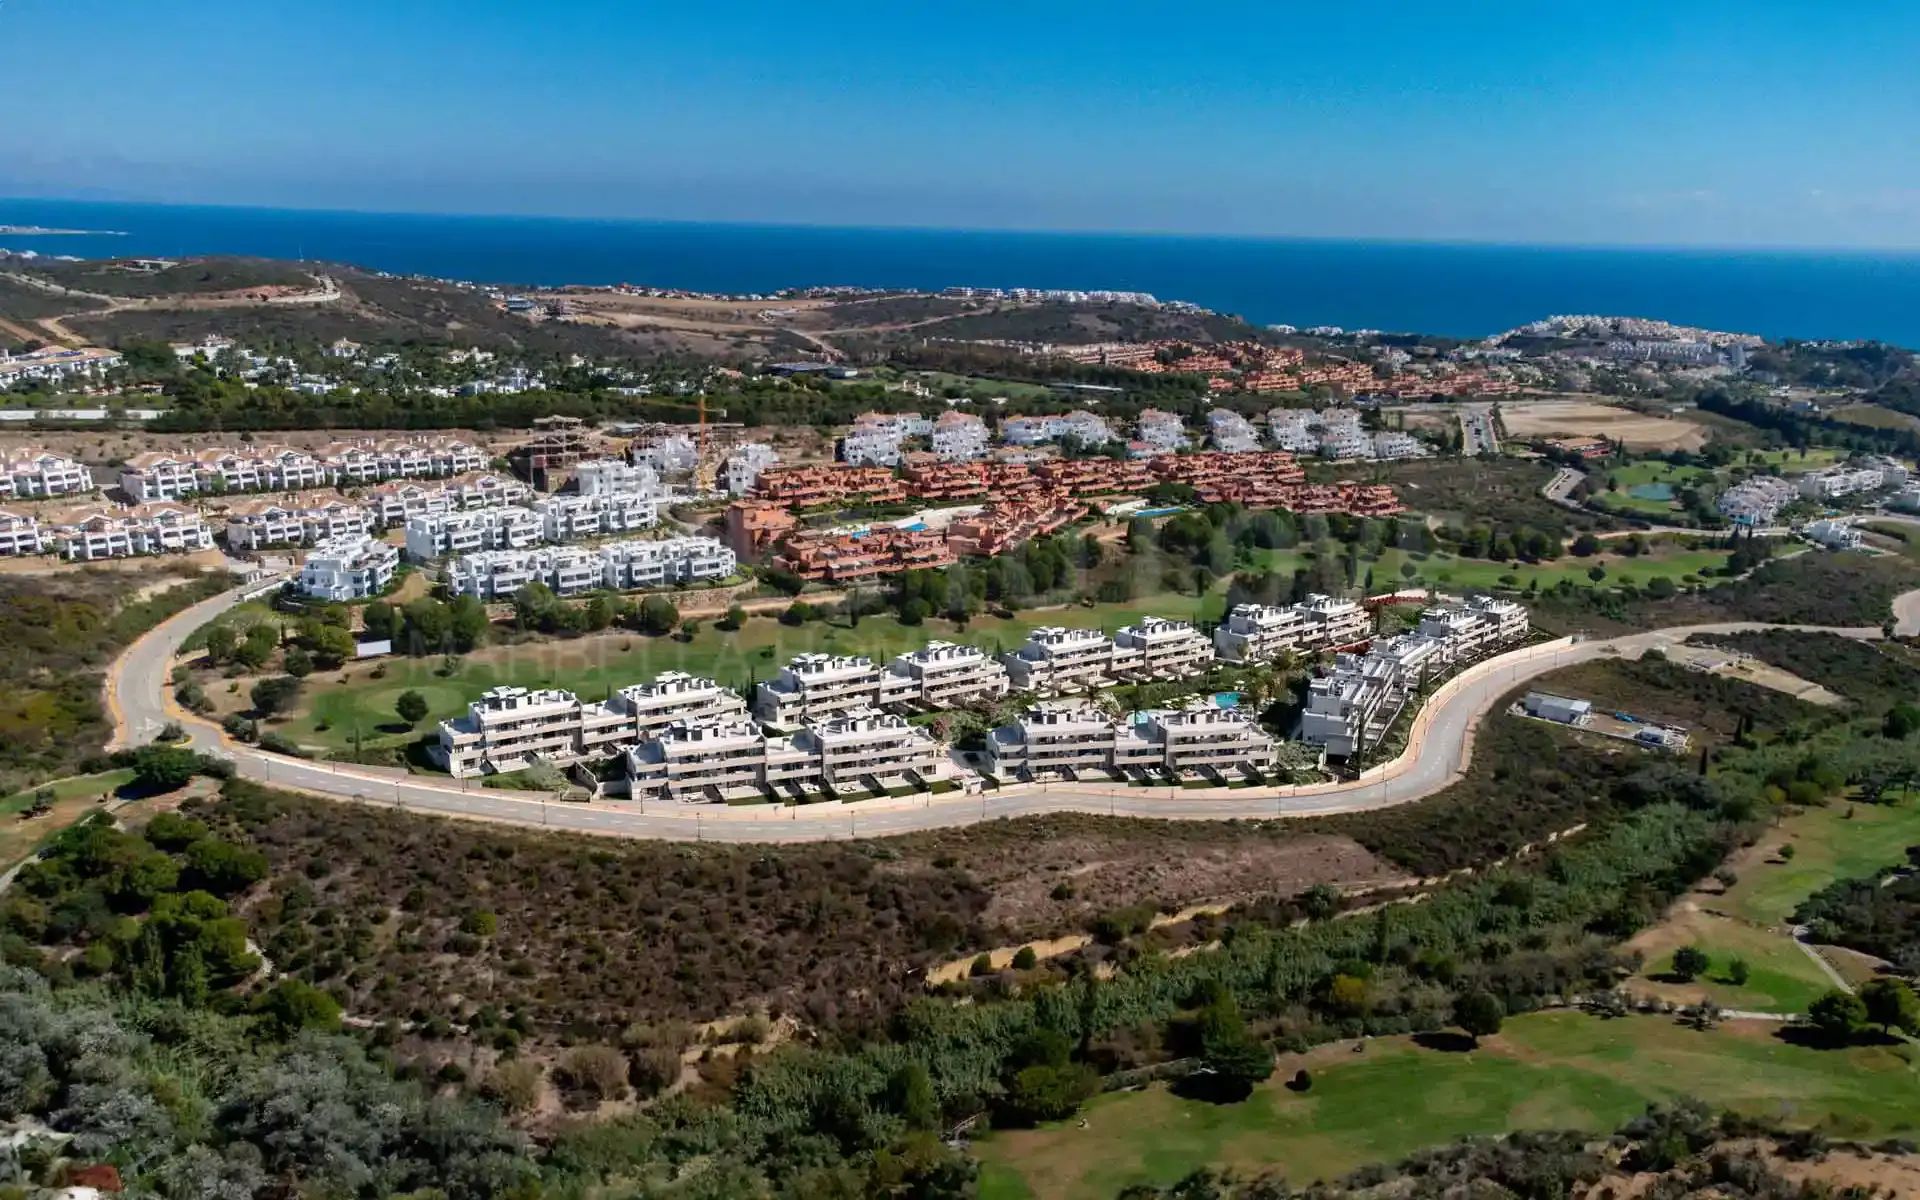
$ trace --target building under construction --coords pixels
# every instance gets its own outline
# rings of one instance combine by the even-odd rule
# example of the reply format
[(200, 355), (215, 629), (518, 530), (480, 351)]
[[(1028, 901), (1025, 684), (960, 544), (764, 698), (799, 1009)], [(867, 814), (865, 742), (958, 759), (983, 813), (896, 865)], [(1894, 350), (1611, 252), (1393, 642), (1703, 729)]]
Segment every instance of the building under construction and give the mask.
[(555, 415), (533, 420), (535, 435), (511, 451), (508, 460), (514, 472), (541, 491), (558, 491), (569, 479), (573, 468), (583, 460), (603, 456), (609, 452), (604, 439), (587, 428), (581, 418)]

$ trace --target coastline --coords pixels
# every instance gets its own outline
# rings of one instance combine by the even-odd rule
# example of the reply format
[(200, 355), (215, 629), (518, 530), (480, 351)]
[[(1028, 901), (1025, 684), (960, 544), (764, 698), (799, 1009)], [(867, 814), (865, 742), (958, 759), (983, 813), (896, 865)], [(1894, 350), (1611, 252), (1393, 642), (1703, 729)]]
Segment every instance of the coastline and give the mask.
[(53, 228), (25, 225), (0, 225), (0, 236), (80, 236), (120, 237), (131, 236), (127, 230), (106, 230)]

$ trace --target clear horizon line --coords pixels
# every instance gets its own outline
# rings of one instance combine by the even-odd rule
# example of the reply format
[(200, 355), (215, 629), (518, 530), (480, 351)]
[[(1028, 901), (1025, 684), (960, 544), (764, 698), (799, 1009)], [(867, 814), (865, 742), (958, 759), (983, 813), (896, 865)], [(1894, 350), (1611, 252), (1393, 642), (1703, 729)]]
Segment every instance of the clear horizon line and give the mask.
[(1790, 243), (1691, 243), (1614, 241), (1503, 241), (1491, 239), (1406, 236), (1227, 233), (1150, 229), (847, 223), (767, 220), (712, 220), (634, 216), (585, 216), (526, 212), (317, 207), (260, 204), (86, 199), (67, 196), (0, 196), (0, 204), (63, 204), (109, 208), (142, 208), (314, 214), (363, 217), (426, 218), (461, 220), (522, 220), (584, 225), (623, 225), (977, 235), (1027, 237), (1143, 239), (1227, 242), (1261, 242), (1529, 250), (1715, 254), (1842, 255), (1861, 257), (1920, 257), (1920, 244), (1879, 246)]

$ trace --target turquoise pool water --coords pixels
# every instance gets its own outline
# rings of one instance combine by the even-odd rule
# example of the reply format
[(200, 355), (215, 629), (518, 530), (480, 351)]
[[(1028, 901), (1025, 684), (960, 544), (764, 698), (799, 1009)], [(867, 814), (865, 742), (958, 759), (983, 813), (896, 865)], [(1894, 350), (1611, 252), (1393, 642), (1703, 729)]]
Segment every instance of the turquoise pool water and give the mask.
[(1646, 483), (1630, 486), (1627, 490), (1628, 494), (1636, 499), (1659, 501), (1671, 501), (1674, 497), (1674, 487), (1667, 483)]

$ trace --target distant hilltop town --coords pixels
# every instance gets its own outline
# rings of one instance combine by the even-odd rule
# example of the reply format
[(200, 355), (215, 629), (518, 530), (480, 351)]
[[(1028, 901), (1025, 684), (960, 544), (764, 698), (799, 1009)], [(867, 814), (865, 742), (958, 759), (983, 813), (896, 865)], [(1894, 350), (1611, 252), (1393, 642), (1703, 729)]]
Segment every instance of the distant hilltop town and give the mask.
[(1514, 337), (1541, 337), (1591, 339), (1631, 339), (1635, 340), (1701, 343), (1713, 347), (1739, 346), (1752, 348), (1764, 345), (1766, 340), (1758, 335), (1717, 331), (1678, 325), (1664, 321), (1638, 317), (1587, 315), (1554, 315), (1496, 335), (1486, 340), (1491, 345), (1499, 345)]

